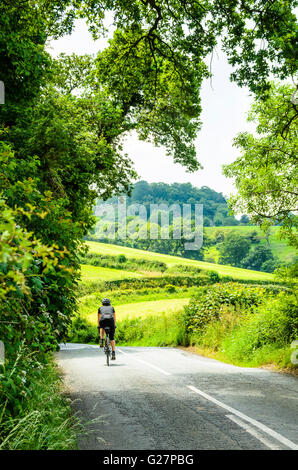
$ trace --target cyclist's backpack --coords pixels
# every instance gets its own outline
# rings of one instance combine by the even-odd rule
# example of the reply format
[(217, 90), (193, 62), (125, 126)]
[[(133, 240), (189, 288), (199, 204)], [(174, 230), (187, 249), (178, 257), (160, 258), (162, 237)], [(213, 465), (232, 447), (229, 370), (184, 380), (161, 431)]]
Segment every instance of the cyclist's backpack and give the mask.
[(100, 318), (101, 320), (106, 319), (112, 319), (113, 317), (114, 312), (114, 308), (110, 305), (103, 305), (105, 306), (101, 306), (99, 310), (100, 310), (101, 317)]

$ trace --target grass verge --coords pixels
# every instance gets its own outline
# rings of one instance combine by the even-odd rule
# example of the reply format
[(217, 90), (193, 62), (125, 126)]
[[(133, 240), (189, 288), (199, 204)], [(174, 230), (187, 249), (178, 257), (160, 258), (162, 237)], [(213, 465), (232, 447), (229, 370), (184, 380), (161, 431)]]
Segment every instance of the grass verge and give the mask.
[(77, 437), (82, 431), (81, 423), (77, 417), (73, 415), (70, 401), (64, 392), (61, 377), (52, 357), (50, 357), (48, 364), (41, 366), (36, 374), (36, 380), (32, 382), (31, 393), (17, 414), (8, 418), (5, 413), (5, 406), (0, 415), (0, 450), (73, 450), (77, 449)]

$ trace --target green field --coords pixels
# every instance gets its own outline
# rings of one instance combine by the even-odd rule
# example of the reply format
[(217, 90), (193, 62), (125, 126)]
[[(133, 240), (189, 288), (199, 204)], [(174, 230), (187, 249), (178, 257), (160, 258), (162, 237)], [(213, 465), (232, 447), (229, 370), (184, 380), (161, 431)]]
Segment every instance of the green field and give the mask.
[[(169, 268), (179, 264), (181, 265), (196, 266), (202, 270), (210, 270), (218, 272), (219, 275), (226, 276), (230, 276), (236, 279), (259, 280), (273, 280), (274, 278), (272, 274), (238, 268), (230, 266), (193, 260), (185, 258), (168, 255), (121, 246), (96, 242), (86, 241), (90, 252), (116, 256), (123, 253), (126, 257), (147, 259), (153, 261), (161, 261), (167, 264)], [(136, 276), (135, 273), (130, 273)]]
[(101, 267), (98, 267), (90, 265), (81, 265), (82, 281), (107, 281), (124, 279), (137, 278), (143, 277), (143, 275), (139, 273), (122, 270), (113, 269)]
[[(158, 315), (163, 313), (170, 314), (180, 311), (189, 302), (190, 298), (181, 298), (179, 299), (167, 299), (152, 301), (143, 302), (131, 303), (126, 304), (115, 307), (116, 315), (116, 321), (125, 319), (123, 318), (146, 317), (152, 315)], [(90, 324), (97, 325), (97, 313), (96, 311), (83, 316)]]

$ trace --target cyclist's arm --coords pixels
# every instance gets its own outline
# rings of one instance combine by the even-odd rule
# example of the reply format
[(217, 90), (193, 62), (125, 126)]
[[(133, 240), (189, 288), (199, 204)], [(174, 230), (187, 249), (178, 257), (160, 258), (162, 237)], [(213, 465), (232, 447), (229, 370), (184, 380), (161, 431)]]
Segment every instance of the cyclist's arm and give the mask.
[(114, 308), (113, 319), (114, 317), (114, 323), (116, 327), (116, 319), (115, 310)]
[(98, 326), (99, 328), (99, 324), (101, 316), (100, 310), (98, 310)]

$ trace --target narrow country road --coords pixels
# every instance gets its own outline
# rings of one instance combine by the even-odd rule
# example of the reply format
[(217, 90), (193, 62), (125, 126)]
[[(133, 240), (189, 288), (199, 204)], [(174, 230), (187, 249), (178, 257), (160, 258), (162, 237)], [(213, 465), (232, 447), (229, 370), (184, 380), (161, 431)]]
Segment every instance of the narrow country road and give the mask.
[(97, 346), (78, 344), (65, 344), (57, 354), (57, 361), (65, 375), (65, 381), (75, 408), (83, 418), (90, 433), (88, 437), (80, 438), (79, 449), (124, 450), (166, 450), (269, 449), (298, 449), (298, 378), (261, 369), (243, 368), (229, 365), (175, 348), (137, 347), (117, 347), (117, 359), (110, 367), (106, 366), (104, 352)]

